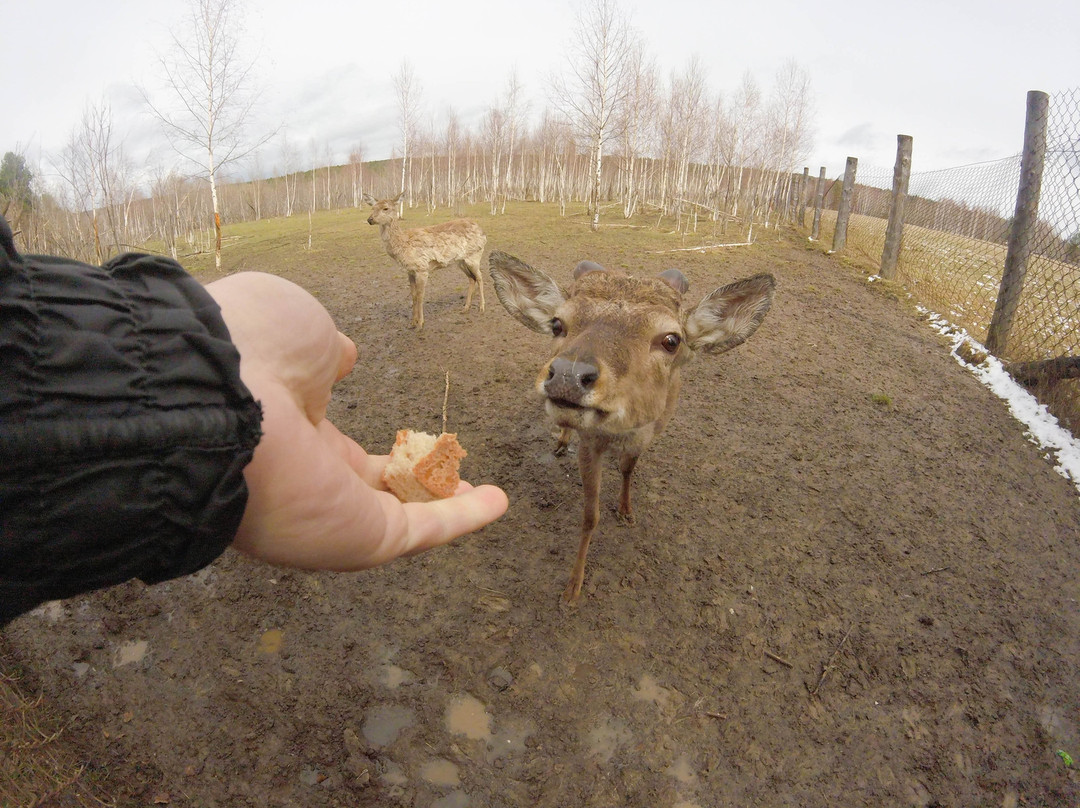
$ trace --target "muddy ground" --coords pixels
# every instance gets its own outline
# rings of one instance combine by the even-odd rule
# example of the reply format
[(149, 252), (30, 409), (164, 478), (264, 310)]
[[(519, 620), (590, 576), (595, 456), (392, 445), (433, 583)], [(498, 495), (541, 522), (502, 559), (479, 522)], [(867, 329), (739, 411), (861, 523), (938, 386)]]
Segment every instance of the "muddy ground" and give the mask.
[(53, 605), (18, 620), (0, 635), (5, 664), (18, 665), (70, 723), (68, 741), (120, 805), (486, 808), (509, 806), (1064, 806), (1080, 802), (1080, 780), (1057, 751), (1080, 758), (1080, 499), (994, 397), (948, 354), (947, 344), (897, 294), (798, 236), (713, 251), (653, 254), (688, 243), (659, 232), (612, 228), (593, 235), (577, 218), (556, 219), (539, 239), (523, 216), (480, 218), (493, 246), (566, 278), (584, 257), (648, 274), (678, 265), (691, 280), (690, 299), (738, 277), (768, 270), (778, 277), (777, 301), (751, 341), (723, 357), (698, 357), (686, 369), (680, 410), (637, 468), (637, 524), (621, 527), (614, 517), (619, 473), (609, 461), (581, 604), (566, 610), (559, 601), (576, 549), (581, 495), (574, 456), (554, 457), (555, 440), (529, 390), (547, 343), (506, 315), (488, 282), (486, 313), (461, 311), (466, 283), (456, 271), (431, 280), (423, 332), (411, 331), (405, 283), (357, 212), (344, 212), (351, 238), (306, 251), (297, 238), (226, 267), (272, 269), (311, 288), (360, 349), (360, 364), (336, 391), (330, 417), (372, 451), (388, 451), (397, 428), (441, 429), (445, 373), (450, 372), (449, 425), (469, 451), (462, 476), (504, 486), (512, 504), (504, 519), (454, 545), (361, 574), (316, 574), (271, 568), (230, 553), (196, 576), (150, 588), (137, 583)]

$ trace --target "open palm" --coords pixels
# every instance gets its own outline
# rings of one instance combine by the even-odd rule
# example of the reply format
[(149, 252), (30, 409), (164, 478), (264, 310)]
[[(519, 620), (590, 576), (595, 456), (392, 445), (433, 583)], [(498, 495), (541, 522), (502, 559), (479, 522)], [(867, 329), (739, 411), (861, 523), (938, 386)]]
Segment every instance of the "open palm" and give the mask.
[(332, 385), (350, 371), (357, 358), (356, 346), (336, 329), (328, 312), (304, 289), (276, 276), (259, 273), (237, 273), (206, 286), (221, 307), (222, 314), (241, 357), (241, 377), (263, 409), (263, 436), (244, 474), (249, 490), (248, 504), (234, 543), (238, 549), (276, 565), (343, 571), (363, 569), (449, 542), (500, 517), (509, 505), (504, 491), (492, 485), (474, 487), (463, 481), (456, 496), (428, 503), (402, 504), (379, 480), (388, 457), (370, 455), (325, 418)]

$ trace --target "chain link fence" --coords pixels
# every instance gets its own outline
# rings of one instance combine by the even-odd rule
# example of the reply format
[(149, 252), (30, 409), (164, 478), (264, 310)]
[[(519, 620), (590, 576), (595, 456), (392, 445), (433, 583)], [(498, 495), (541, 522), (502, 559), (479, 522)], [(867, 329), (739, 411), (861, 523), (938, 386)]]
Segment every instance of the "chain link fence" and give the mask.
[[(1001, 285), (1021, 177), (1021, 154), (999, 160), (937, 171), (911, 173), (904, 213), (903, 237), (895, 278), (922, 304), (985, 343)], [(999, 358), (1010, 364), (1080, 357), (1080, 93), (1080, 89), (1050, 95), (1038, 219), (1028, 235), (1030, 251), (1025, 281), (1004, 352)], [(844, 251), (878, 265), (881, 260), (892, 197), (893, 170), (859, 166)], [(1080, 378), (1034, 376), (1024, 380), (1065, 426), (1080, 435)], [(841, 185), (838, 179), (828, 188), (820, 238), (827, 242), (833, 238)]]

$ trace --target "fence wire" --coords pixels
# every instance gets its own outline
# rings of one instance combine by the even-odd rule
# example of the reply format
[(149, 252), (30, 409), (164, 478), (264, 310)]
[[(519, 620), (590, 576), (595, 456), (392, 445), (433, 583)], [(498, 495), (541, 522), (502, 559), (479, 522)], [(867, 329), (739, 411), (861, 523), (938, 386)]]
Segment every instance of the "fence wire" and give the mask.
[[(1001, 283), (1020, 179), (1021, 154), (999, 160), (943, 170), (911, 173), (905, 209), (903, 236), (896, 277), (922, 305), (937, 312), (981, 341), (985, 341)], [(1024, 287), (1002, 359), (1012, 363), (1080, 356), (1080, 93), (1079, 89), (1051, 95), (1038, 221), (1029, 238), (1030, 250)], [(859, 166), (845, 250), (880, 265), (891, 203), (892, 171)], [(1074, 434), (1080, 432), (1080, 380), (1070, 379), (1039, 384), (1035, 392)], [(837, 180), (828, 193), (829, 208), (822, 216), (822, 241), (832, 240), (841, 183)]]

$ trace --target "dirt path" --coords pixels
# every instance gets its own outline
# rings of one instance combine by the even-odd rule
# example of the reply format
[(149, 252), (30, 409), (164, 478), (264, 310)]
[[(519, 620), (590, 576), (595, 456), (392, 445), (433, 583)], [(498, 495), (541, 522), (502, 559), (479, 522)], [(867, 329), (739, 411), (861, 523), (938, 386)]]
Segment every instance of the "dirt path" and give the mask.
[[(554, 457), (554, 440), (528, 393), (545, 341), (512, 321), (488, 286), (488, 312), (462, 313), (464, 278), (446, 275), (431, 281), (424, 333), (411, 332), (404, 278), (388, 269), (373, 232), (360, 232), (361, 248), (282, 258), (280, 272), (311, 288), (360, 347), (361, 366), (337, 389), (331, 418), (371, 450), (387, 451), (397, 427), (440, 429), (445, 372), (451, 376), (450, 425), (469, 451), (462, 474), (506, 488), (512, 505), (504, 520), (450, 547), (356, 576), (272, 570), (231, 554), (195, 577), (148, 589), (135, 584), (75, 600), (18, 621), (3, 633), (7, 656), (34, 671), (46, 696), (78, 721), (75, 732), (94, 765), (113, 767), (121, 804), (149, 804), (156, 794), (179, 806), (631, 806), (643, 808), (775, 805), (1074, 805), (1080, 800), (1080, 781), (1056, 751), (1080, 757), (1080, 608), (1080, 501), (994, 397), (947, 355), (944, 341), (885, 289), (798, 239), (706, 254), (629, 252), (619, 230), (597, 236), (567, 219), (540, 240), (509, 216), (483, 222), (495, 246), (564, 277), (583, 256), (649, 274), (677, 264), (691, 280), (691, 299), (740, 276), (771, 270), (779, 281), (775, 306), (757, 335), (730, 355), (697, 358), (686, 370), (680, 411), (638, 467), (636, 526), (620, 528), (613, 516), (618, 472), (609, 466), (581, 606), (567, 611), (557, 602), (573, 560), (580, 503), (575, 456)], [(637, 234), (660, 250), (664, 235)]]

